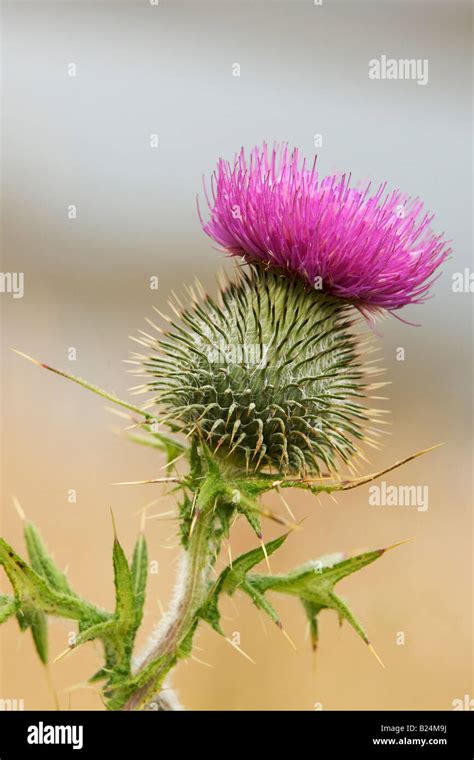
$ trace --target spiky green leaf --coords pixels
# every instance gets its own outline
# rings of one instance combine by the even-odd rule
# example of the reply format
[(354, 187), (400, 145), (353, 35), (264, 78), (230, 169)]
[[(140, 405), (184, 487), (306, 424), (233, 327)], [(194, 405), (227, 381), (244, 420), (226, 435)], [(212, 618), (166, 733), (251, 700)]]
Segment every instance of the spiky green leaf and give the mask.
[(48, 624), (46, 615), (42, 612), (37, 610), (31, 610), (29, 614), (30, 616), (30, 623), (33, 640), (38, 655), (42, 663), (45, 664), (48, 662)]
[(49, 554), (42, 540), (40, 533), (33, 523), (27, 522), (24, 527), (24, 535), (26, 545), (32, 568), (47, 581), (50, 586), (57, 591), (74, 596), (65, 574), (58, 568)]
[(132, 585), (134, 597), (135, 615), (135, 626), (138, 628), (142, 620), (146, 589), (148, 570), (148, 555), (146, 539), (141, 532), (135, 545), (132, 561), (131, 570)]
[(265, 544), (265, 550), (261, 547), (250, 551), (240, 556), (230, 565), (224, 569), (215, 583), (211, 587), (205, 604), (200, 611), (200, 616), (219, 633), (224, 635), (220, 624), (220, 616), (218, 604), (221, 593), (225, 593), (231, 595), (239, 588), (250, 596), (256, 605), (268, 614), (278, 624), (279, 618), (271, 605), (258, 590), (248, 586), (246, 582), (248, 573), (258, 563), (265, 559), (265, 554), (269, 556), (284, 544), (288, 534), (284, 534), (276, 539)]
[(332, 609), (337, 612), (339, 617), (348, 621), (361, 638), (369, 644), (367, 635), (342, 598), (337, 595), (334, 590), (335, 585), (344, 578), (359, 570), (378, 559), (386, 551), (382, 549), (368, 552), (346, 559), (340, 554), (331, 555), (307, 563), (286, 574), (268, 575), (249, 574), (245, 580), (260, 594), (264, 594), (269, 591), (286, 594), (298, 597), (302, 603), (309, 620), (313, 647), (316, 647), (318, 634), (317, 623), (317, 616), (322, 609)]
[(14, 590), (17, 603), (20, 611), (24, 607), (30, 607), (41, 610), (47, 614), (78, 620), (89, 617), (98, 620), (102, 619), (106, 614), (84, 600), (78, 597), (59, 592), (52, 588), (45, 579), (29, 566), (12, 548), (5, 540), (0, 538), (0, 563), (4, 568)]

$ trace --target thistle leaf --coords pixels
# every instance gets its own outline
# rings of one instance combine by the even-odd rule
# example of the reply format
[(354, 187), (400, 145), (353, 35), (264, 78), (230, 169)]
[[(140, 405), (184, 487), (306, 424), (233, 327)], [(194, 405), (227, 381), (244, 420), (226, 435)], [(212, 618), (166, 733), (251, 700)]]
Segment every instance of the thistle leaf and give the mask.
[(135, 610), (135, 624), (137, 630), (142, 620), (146, 588), (148, 569), (148, 554), (146, 541), (144, 536), (141, 532), (135, 545), (132, 561), (131, 573)]
[(134, 639), (137, 628), (137, 609), (131, 570), (123, 550), (117, 538), (114, 538), (113, 550), (114, 581), (116, 602), (114, 615), (107, 625), (101, 630), (96, 631), (95, 638), (101, 638), (108, 649), (108, 666), (112, 671), (109, 681), (110, 685), (130, 675), (131, 659)]
[[(232, 595), (245, 579), (250, 569), (265, 559), (265, 552), (261, 546), (240, 556), (229, 566), (222, 572), (218, 582), (222, 591)], [(283, 535), (265, 544), (266, 555), (269, 556), (282, 546), (289, 534), (283, 534)]]
[(115, 538), (113, 548), (114, 581), (116, 596), (115, 618), (124, 629), (128, 629), (134, 624), (135, 616), (135, 598), (132, 577), (129, 565), (124, 552), (117, 538)]
[(257, 608), (265, 612), (281, 629), (281, 620), (273, 607), (263, 594), (258, 591), (253, 585), (244, 579), (240, 587), (251, 599)]
[(14, 590), (16, 598), (20, 604), (31, 599), (35, 600), (43, 595), (48, 599), (48, 586), (41, 577), (26, 564), (3, 539), (0, 539), (0, 562), (3, 566), (8, 576)]
[(259, 590), (246, 583), (248, 571), (257, 564), (265, 559), (265, 554), (270, 557), (284, 542), (289, 534), (284, 534), (276, 539), (265, 544), (265, 552), (262, 546), (240, 556), (230, 565), (226, 567), (210, 590), (207, 601), (200, 611), (200, 616), (220, 634), (224, 635), (220, 622), (220, 613), (218, 607), (219, 597), (221, 593), (233, 594), (239, 588), (250, 596), (258, 608), (266, 612), (276, 624), (280, 624), (278, 616), (271, 605)]
[(34, 643), (37, 653), (42, 663), (45, 664), (48, 662), (48, 624), (46, 615), (40, 611), (32, 609), (29, 614), (31, 630)]
[(64, 573), (58, 569), (51, 557), (48, 553), (39, 532), (32, 522), (26, 522), (24, 529), (24, 536), (26, 545), (32, 568), (47, 581), (52, 588), (66, 594), (74, 595), (71, 589), (68, 581)]
[(309, 621), (312, 644), (315, 650), (318, 638), (317, 616), (322, 609), (332, 609), (336, 611), (341, 619), (346, 619), (362, 639), (368, 644), (370, 643), (367, 635), (346, 604), (334, 591), (335, 585), (344, 578), (378, 559), (386, 550), (382, 549), (369, 552), (345, 559), (342, 554), (334, 554), (305, 564), (286, 574), (270, 575), (248, 575), (246, 581), (255, 591), (263, 595), (268, 591), (287, 594), (298, 597), (302, 603)]
[(46, 613), (77, 620), (85, 618), (102, 619), (106, 614), (78, 597), (59, 592), (49, 586), (47, 581), (27, 564), (12, 548), (7, 542), (0, 538), (0, 563), (4, 568), (14, 590), (17, 603), (20, 612), (30, 606)]
[(75, 644), (72, 648), (79, 646), (87, 642), (97, 639), (103, 639), (105, 640), (114, 635), (116, 627), (115, 620), (111, 617), (110, 619), (85, 628), (76, 638)]
[[(114, 537), (113, 552), (114, 581), (116, 602), (114, 616), (106, 623), (101, 626), (96, 626), (94, 631), (84, 631), (85, 640), (92, 638), (100, 638), (103, 642), (106, 655), (106, 671), (108, 675), (108, 687), (115, 688), (131, 677), (131, 661), (135, 636), (142, 618), (147, 576), (147, 549), (144, 536), (140, 535), (135, 545), (131, 568), (118, 538)], [(104, 671), (100, 672), (93, 678), (97, 679), (103, 676)]]
[(144, 536), (140, 535), (135, 546), (131, 568), (122, 547), (116, 536), (114, 540), (113, 549), (114, 584), (115, 588), (115, 613), (107, 619), (80, 626), (80, 634), (72, 648), (97, 639), (103, 643), (105, 655), (105, 666), (92, 676), (91, 681), (96, 681), (106, 678), (110, 694), (131, 676), (131, 660), (135, 636), (142, 617), (147, 573), (147, 550)]
[(107, 619), (107, 614), (73, 594), (63, 573), (57, 569), (42, 542), (37, 530), (30, 523), (25, 526), (25, 538), (31, 562), (34, 567), (28, 566), (4, 540), (0, 538), (0, 564), (2, 564), (14, 590), (15, 598), (3, 597), (0, 606), (0, 623), (15, 613), (21, 630), (31, 629), (34, 644), (40, 659), (45, 664), (48, 660), (48, 630), (47, 615), (54, 615), (79, 621), (81, 631)]
[(243, 492), (239, 490), (239, 500), (236, 506), (238, 512), (243, 515), (258, 538), (262, 539), (262, 533), (261, 522), (259, 514), (261, 509), (255, 500), (246, 496)]
[[(25, 527), (25, 538), (32, 567), (28, 566), (4, 540), (0, 538), (0, 560), (9, 578), (15, 593), (14, 608), (21, 631), (31, 628), (33, 640), (40, 660), (45, 664), (48, 660), (48, 631), (47, 614), (70, 618), (79, 621), (80, 626), (85, 627), (104, 619), (105, 614), (73, 594), (63, 573), (57, 569), (43, 544), (38, 532), (30, 522)], [(13, 608), (10, 602), (6, 609), (1, 610), (0, 623), (9, 617)]]
[(48, 656), (47, 616), (51, 615), (76, 620), (80, 631), (71, 650), (92, 640), (100, 640), (104, 646), (105, 665), (93, 676), (92, 680), (107, 679), (108, 695), (112, 694), (131, 678), (131, 660), (135, 635), (142, 618), (147, 576), (147, 549), (144, 536), (140, 535), (135, 545), (131, 568), (117, 538), (114, 539), (113, 552), (114, 577), (116, 602), (114, 614), (103, 611), (76, 595), (71, 589), (66, 577), (57, 567), (48, 553), (36, 528), (29, 522), (25, 527), (25, 536), (31, 567), (18, 555), (6, 541), (0, 538), (0, 560), (14, 590), (14, 597), (0, 595), (0, 624), (15, 614), (21, 630), (31, 629), (35, 646), (42, 662), (46, 664)]

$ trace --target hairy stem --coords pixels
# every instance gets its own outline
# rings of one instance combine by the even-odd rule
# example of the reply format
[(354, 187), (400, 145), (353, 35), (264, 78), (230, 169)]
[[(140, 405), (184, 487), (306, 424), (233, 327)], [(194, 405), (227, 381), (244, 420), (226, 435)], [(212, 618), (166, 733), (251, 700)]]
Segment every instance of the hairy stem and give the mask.
[(191, 635), (196, 624), (197, 614), (205, 599), (209, 588), (209, 574), (215, 559), (217, 548), (213, 527), (215, 517), (214, 510), (217, 496), (211, 479), (205, 479), (201, 487), (197, 498), (188, 545), (182, 557), (173, 599), (169, 610), (151, 636), (142, 653), (136, 661), (136, 672), (139, 673), (153, 662), (163, 660), (146, 684), (141, 686), (128, 700), (122, 709), (127, 711), (143, 709), (153, 698), (170, 669), (175, 665), (180, 655), (180, 647), (187, 637)]

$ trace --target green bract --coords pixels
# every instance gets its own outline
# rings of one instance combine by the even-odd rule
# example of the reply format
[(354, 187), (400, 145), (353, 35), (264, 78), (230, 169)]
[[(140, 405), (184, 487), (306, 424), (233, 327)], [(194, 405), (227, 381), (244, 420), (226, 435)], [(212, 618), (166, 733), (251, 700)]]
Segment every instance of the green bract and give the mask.
[(370, 416), (364, 402), (367, 389), (367, 374), (359, 359), (359, 340), (352, 329), (358, 313), (348, 304), (308, 287), (300, 280), (255, 267), (240, 273), (235, 280), (226, 283), (216, 302), (208, 296), (195, 300), (192, 308), (181, 311), (179, 322), (172, 322), (170, 331), (159, 341), (148, 337), (144, 341), (153, 353), (141, 361), (149, 378), (146, 387), (155, 393), (155, 402), (175, 429), (197, 434), (219, 457), (252, 471), (267, 467), (285, 474), (320, 474), (322, 466), (334, 472), (339, 459), (347, 463), (355, 452), (357, 439), (363, 438), (362, 426)]

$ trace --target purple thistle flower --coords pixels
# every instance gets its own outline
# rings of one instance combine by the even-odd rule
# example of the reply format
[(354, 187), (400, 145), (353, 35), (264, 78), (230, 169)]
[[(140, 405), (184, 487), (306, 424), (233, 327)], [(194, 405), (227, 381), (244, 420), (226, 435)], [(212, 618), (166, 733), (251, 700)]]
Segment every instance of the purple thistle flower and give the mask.
[(233, 165), (221, 158), (211, 180), (212, 200), (205, 192), (211, 218), (205, 223), (201, 217), (204, 231), (232, 255), (239, 255), (249, 262), (256, 262), (301, 276), (312, 286), (353, 302), (361, 308), (395, 310), (411, 303), (420, 303), (427, 299), (429, 289), (435, 279), (434, 273), (450, 252), (441, 236), (436, 236), (429, 227), (433, 217), (423, 211), (423, 203), (396, 190), (386, 194), (386, 182), (372, 195), (369, 187), (350, 187), (351, 175), (332, 175), (320, 179), (316, 170), (316, 157), (311, 168), (300, 162), (297, 149), (290, 152), (287, 145), (276, 145), (270, 154), (265, 144), (252, 150), (248, 162), (243, 149), (237, 154)]

